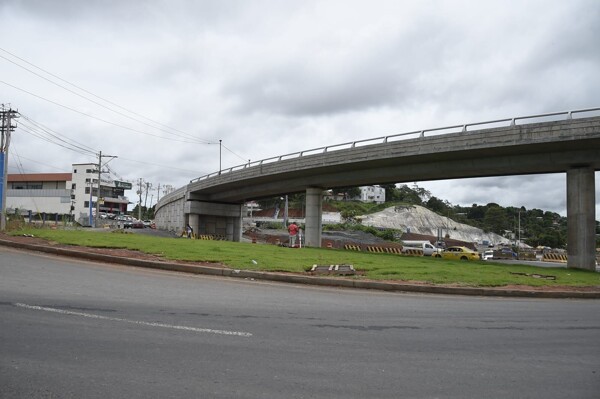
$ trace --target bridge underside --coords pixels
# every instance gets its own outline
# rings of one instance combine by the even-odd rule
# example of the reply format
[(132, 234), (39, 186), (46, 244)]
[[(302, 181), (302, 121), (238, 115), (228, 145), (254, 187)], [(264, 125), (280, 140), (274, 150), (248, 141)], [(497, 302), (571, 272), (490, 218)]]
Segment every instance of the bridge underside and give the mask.
[[(596, 262), (595, 243), (595, 169), (583, 166), (572, 168), (567, 171), (567, 208), (568, 230), (568, 267), (590, 270), (594, 271)], [(242, 236), (242, 204), (229, 204), (208, 202), (188, 193), (185, 209), (187, 219), (191, 226), (198, 235), (205, 235), (220, 236), (231, 241), (240, 241)], [(310, 247), (320, 247), (322, 232), (322, 203), (323, 187), (306, 187), (306, 220), (305, 231), (306, 245)]]
[(184, 211), (187, 217), (187, 221), (198, 236), (204, 235), (221, 237), (226, 240), (240, 242), (242, 233), (242, 204), (225, 204), (187, 200)]
[[(192, 182), (185, 188), (185, 218), (199, 234), (219, 234), (235, 241), (241, 240), (241, 204), (247, 201), (279, 195), (306, 192), (308, 205), (305, 234), (308, 246), (319, 246), (321, 234), (321, 191), (330, 188), (378, 184), (480, 177), (551, 173), (567, 173), (567, 202), (569, 267), (595, 270), (595, 171), (600, 169), (600, 117), (586, 118), (489, 129), (452, 134), (393, 141), (322, 152), (242, 168), (205, 179)], [(168, 198), (164, 203), (165, 223), (177, 224), (181, 220), (173, 216), (179, 205), (170, 205)]]

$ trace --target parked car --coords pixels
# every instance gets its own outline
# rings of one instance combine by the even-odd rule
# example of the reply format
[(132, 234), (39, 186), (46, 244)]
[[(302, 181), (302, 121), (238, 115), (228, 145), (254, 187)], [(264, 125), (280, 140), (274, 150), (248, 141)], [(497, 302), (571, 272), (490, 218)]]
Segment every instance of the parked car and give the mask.
[(131, 223), (131, 227), (134, 228), (139, 228), (143, 229), (145, 226), (144, 227), (144, 222), (136, 219), (134, 219)]
[(144, 220), (143, 223), (145, 228), (151, 228), (155, 229), (156, 227), (155, 223), (153, 221), (149, 220)]
[(511, 248), (507, 247), (503, 248), (501, 248), (495, 251), (494, 252), (494, 258), (499, 259), (517, 259), (517, 253), (512, 250)]
[(443, 251), (441, 255), (443, 259), (458, 260), (480, 260), (480, 256), (479, 253), (472, 250), (466, 247), (458, 246), (453, 246), (447, 248)]
[(488, 260), (493, 259), (494, 251), (492, 250), (485, 250), (482, 256), (482, 260)]

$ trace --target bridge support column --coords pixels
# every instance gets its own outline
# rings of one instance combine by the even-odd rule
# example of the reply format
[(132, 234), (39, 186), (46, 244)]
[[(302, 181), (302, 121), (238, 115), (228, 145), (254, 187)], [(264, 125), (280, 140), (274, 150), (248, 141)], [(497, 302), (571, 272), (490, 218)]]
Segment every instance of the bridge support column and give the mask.
[(307, 188), (306, 193), (306, 204), (305, 227), (306, 247), (321, 247), (322, 223), (322, 206), (323, 188)]
[(595, 176), (593, 168), (583, 167), (571, 169), (567, 171), (567, 238), (568, 268), (577, 268), (595, 271)]
[(189, 214), (188, 217), (188, 222), (189, 224), (192, 228), (195, 235), (197, 235), (199, 231), (199, 216), (201, 215), (195, 214)]
[(242, 235), (242, 204), (226, 204), (196, 201), (187, 201), (184, 206), (186, 215), (188, 213), (188, 220), (196, 235), (208, 235), (224, 237), (226, 240), (240, 242)]

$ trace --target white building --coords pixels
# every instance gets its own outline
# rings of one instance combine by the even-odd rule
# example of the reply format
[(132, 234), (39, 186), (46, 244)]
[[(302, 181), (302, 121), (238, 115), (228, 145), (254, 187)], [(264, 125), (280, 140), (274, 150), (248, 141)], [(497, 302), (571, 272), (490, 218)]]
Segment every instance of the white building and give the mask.
[[(84, 225), (90, 225), (90, 212), (95, 216), (98, 197), (98, 175), (97, 164), (72, 164), (72, 173), (8, 174), (7, 179), (6, 201), (7, 215), (18, 213), (23, 216), (30, 213), (49, 221), (62, 220), (63, 216), (72, 216), (74, 220)], [(129, 202), (128, 198), (124, 196), (124, 191), (132, 188), (132, 183), (101, 179), (100, 188), (100, 212), (119, 214), (126, 213)]]
[(360, 198), (355, 198), (363, 202), (373, 202), (378, 204), (385, 203), (385, 189), (377, 185), (373, 186), (364, 186), (360, 187)]

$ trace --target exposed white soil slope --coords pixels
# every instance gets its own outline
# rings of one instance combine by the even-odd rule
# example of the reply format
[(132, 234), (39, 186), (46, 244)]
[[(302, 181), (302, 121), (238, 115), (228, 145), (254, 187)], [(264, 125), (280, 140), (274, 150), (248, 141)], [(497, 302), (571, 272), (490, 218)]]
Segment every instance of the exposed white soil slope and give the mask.
[(437, 236), (438, 229), (442, 229), (443, 235), (449, 234), (449, 238), (469, 242), (476, 242), (480, 243), (484, 240), (497, 244), (502, 243), (511, 243), (508, 239), (494, 233), (486, 233), (482, 230), (478, 228), (457, 222), (453, 220), (435, 213), (421, 206), (391, 207), (379, 212), (373, 214), (365, 215), (359, 217), (363, 225), (379, 228), (386, 228), (395, 229), (405, 232), (428, 235)]

